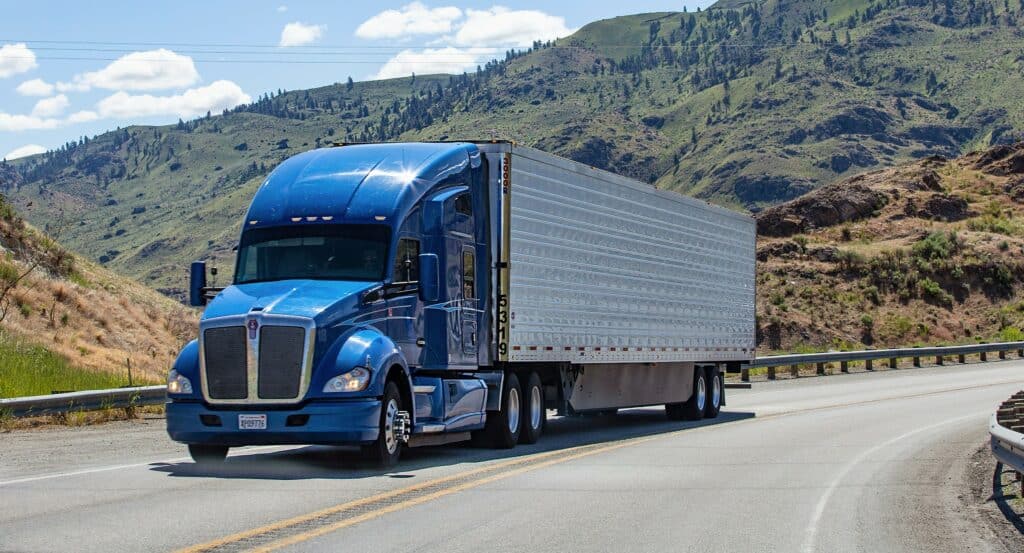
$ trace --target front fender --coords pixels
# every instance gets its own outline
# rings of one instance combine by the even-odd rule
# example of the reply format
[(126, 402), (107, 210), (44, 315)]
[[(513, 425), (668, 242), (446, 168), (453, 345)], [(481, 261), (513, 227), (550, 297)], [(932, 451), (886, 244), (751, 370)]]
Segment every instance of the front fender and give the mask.
[[(309, 396), (338, 398), (355, 397), (377, 397), (383, 395), (388, 370), (395, 365), (401, 366), (406, 383), (411, 390), (411, 378), (409, 374), (408, 365), (400, 349), (389, 337), (372, 328), (363, 328), (344, 335), (339, 339), (341, 343), (336, 355), (328, 355), (320, 364), (311, 382)], [(368, 367), (371, 371), (371, 381), (366, 390), (359, 392), (323, 393), (323, 387), (331, 378), (349, 371), (356, 367)]]

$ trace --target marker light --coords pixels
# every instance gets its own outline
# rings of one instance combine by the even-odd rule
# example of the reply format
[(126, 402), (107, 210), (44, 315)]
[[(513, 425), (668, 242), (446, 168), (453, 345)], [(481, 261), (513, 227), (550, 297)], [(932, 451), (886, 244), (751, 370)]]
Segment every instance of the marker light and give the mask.
[(323, 391), (325, 393), (356, 392), (365, 390), (370, 381), (370, 371), (362, 367), (357, 367), (348, 372), (330, 379), (324, 386)]
[(172, 369), (168, 375), (167, 388), (167, 394), (192, 394), (193, 390), (192, 385), (189, 379), (181, 375), (175, 370)]

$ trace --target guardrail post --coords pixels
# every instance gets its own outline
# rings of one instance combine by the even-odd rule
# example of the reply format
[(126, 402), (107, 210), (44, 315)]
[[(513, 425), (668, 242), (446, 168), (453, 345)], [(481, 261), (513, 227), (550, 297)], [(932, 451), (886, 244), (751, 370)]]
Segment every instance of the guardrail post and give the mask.
[[(921, 367), (920, 361), (920, 357), (918, 356), (914, 356), (912, 360), (913, 360), (913, 365), (916, 369)], [(919, 346), (914, 346), (915, 348)]]
[(1006, 351), (1004, 350), (1000, 350), (998, 353), (999, 359), (1001, 360), (1005, 360), (1006, 358)]
[(819, 376), (824, 376), (825, 374), (825, 363), (817, 363), (816, 366), (816, 374)]
[(894, 369), (898, 368), (898, 358), (893, 357), (889, 359), (889, 365), (888, 363), (889, 368)]
[(768, 380), (775, 380), (776, 378), (776, 367), (774, 366), (771, 366), (767, 367), (767, 376)]
[(865, 361), (865, 370), (869, 371), (873, 371), (873, 360), (869, 359), (868, 359), (866, 360)]
[(959, 354), (958, 355), (958, 362), (961, 364), (966, 364), (966, 358), (965, 354), (961, 353)]
[(790, 372), (791, 376), (795, 378), (799, 377), (799, 365), (795, 364), (792, 364), (790, 368)]
[(936, 355), (936, 362), (935, 360), (936, 365), (944, 365), (944, 356), (940, 355)]
[(987, 352), (982, 351), (979, 355), (981, 363), (982, 362), (986, 362), (987, 360)]
[(841, 361), (840, 364), (840, 369), (842, 373), (849, 373), (849, 365), (848, 361)]
[(1017, 351), (1018, 357), (1024, 357), (1024, 349), (1018, 349)]
[(749, 382), (750, 378), (749, 375), (749, 368), (745, 367), (741, 369), (741, 382)]

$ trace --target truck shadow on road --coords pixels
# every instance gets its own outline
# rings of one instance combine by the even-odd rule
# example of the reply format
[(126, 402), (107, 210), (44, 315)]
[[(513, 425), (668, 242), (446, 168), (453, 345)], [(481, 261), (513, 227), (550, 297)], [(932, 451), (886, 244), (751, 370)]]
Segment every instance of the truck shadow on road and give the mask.
[(667, 421), (662, 408), (625, 409), (616, 415), (604, 416), (550, 417), (545, 432), (537, 444), (519, 446), (510, 450), (496, 450), (473, 446), (467, 442), (440, 446), (405, 449), (397, 467), (385, 470), (371, 466), (361, 459), (357, 448), (318, 446), (299, 446), (279, 451), (266, 452), (239, 450), (218, 466), (200, 466), (191, 462), (153, 463), (150, 470), (168, 473), (171, 477), (194, 477), (279, 480), (325, 479), (355, 479), (379, 476), (398, 478), (413, 478), (419, 471), (438, 466), (481, 463), (573, 448), (588, 445), (614, 442), (628, 439), (670, 434), (679, 431), (713, 426), (753, 418), (753, 413), (724, 411), (715, 419), (691, 422)]

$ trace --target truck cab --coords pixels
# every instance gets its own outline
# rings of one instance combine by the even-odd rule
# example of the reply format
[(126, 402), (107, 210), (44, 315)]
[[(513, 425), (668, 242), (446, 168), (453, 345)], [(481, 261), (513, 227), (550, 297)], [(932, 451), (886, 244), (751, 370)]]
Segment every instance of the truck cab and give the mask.
[[(355, 444), (364, 446), (367, 455), (386, 465), (396, 461), (401, 444), (431, 435), (460, 440), (485, 427), (488, 375), (468, 375), (492, 364), (488, 317), (490, 290), (489, 272), (487, 163), (474, 144), (360, 144), (315, 150), (292, 157), (276, 168), (259, 187), (243, 221), (232, 283), (211, 298), (201, 318), (198, 339), (188, 344), (175, 362), (169, 383), (167, 421), (170, 438), (187, 444), (198, 461), (222, 460), (228, 447), (259, 444)], [(192, 304), (202, 306), (207, 291), (203, 263), (193, 266)], [(500, 374), (489, 380), (500, 384)]]

